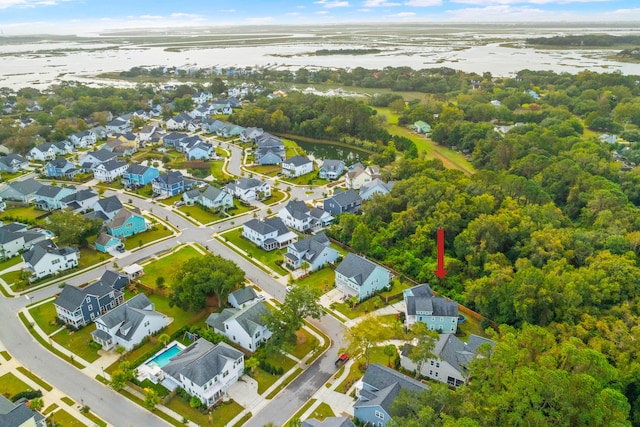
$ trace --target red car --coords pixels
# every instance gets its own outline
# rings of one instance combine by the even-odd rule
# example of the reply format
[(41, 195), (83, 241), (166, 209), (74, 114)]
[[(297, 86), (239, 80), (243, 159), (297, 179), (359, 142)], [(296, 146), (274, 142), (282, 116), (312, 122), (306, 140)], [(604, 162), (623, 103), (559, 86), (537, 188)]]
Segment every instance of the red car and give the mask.
[(341, 363), (344, 363), (349, 360), (349, 355), (346, 353), (344, 353), (339, 356), (339, 357), (335, 362), (335, 366), (337, 366)]

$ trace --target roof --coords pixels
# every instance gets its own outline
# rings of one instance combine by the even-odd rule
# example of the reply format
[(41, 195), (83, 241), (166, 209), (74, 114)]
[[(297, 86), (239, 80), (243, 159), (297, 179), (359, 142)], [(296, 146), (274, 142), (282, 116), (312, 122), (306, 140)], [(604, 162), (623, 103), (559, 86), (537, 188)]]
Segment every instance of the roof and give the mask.
[(284, 147), (284, 142), (279, 138), (269, 133), (265, 132), (255, 138), (255, 142), (258, 146), (262, 148), (269, 147)]
[(298, 155), (297, 155), (283, 161), (283, 163), (290, 164), (291, 164), (296, 167), (304, 165), (312, 162), (311, 160), (305, 157)]
[(113, 239), (120, 240), (116, 237), (115, 237), (103, 232), (98, 237), (95, 242), (96, 244), (105, 245), (111, 240)]
[(327, 417), (324, 421), (320, 421), (316, 419), (308, 419), (301, 423), (301, 427), (355, 427), (355, 425), (349, 418), (345, 417)]
[(168, 185), (170, 185), (181, 182), (184, 180), (183, 176), (180, 171), (170, 171), (163, 174), (159, 175), (157, 179), (163, 182)]
[(7, 229), (4, 228), (6, 227), (1, 227), (0, 230), (0, 244), (4, 245), (4, 244), (15, 241), (16, 240), (24, 236), (22, 233), (18, 233)]
[(29, 420), (33, 418), (37, 421), (41, 421), (44, 417), (37, 412), (29, 408), (26, 401), (21, 403), (14, 403), (0, 394), (0, 425), (3, 427), (18, 427), (24, 425)]
[(345, 166), (345, 164), (343, 161), (339, 160), (325, 159), (322, 164), (321, 168), (330, 171), (342, 172)]
[(139, 293), (129, 300), (108, 312), (99, 318), (109, 329), (121, 324), (129, 323), (132, 327), (130, 331), (133, 331), (144, 317), (144, 311), (152, 311), (146, 308), (153, 305), (145, 294)]
[(119, 210), (110, 222), (105, 225), (109, 228), (117, 228), (121, 226), (130, 218), (134, 216), (140, 216), (128, 210), (129, 209), (124, 209)]
[(179, 379), (181, 375), (199, 386), (202, 386), (216, 376), (221, 374), (226, 362), (230, 360), (234, 361), (243, 357), (243, 353), (235, 349), (223, 342), (215, 345), (200, 337), (199, 339), (181, 352), (172, 358), (169, 363), (161, 369), (174, 378)]
[(395, 184), (394, 180), (387, 183), (384, 182), (378, 178), (376, 178), (371, 181), (362, 185), (360, 189), (360, 194), (361, 194), (375, 187), (380, 186), (387, 190), (389, 193)]
[[(43, 185), (35, 192), (36, 196), (55, 198), (65, 187), (51, 186), (53, 185)], [(71, 186), (70, 187), (66, 187), (73, 190), (76, 187)]]
[(294, 248), (297, 252), (301, 252), (308, 251), (313, 248), (318, 247), (314, 245), (321, 245), (322, 247), (321, 249), (325, 247), (329, 244), (329, 240), (323, 231), (321, 232), (291, 244), (289, 246)]
[(235, 320), (246, 331), (248, 335), (253, 336), (254, 333), (265, 326), (264, 318), (271, 314), (263, 302), (258, 302), (258, 303), (247, 306), (241, 309), (225, 309), (220, 313), (212, 313), (206, 321), (207, 325), (215, 327), (216, 329), (224, 331), (224, 323)]
[(263, 184), (260, 180), (253, 178), (243, 178), (245, 177), (237, 179), (235, 183), (237, 187), (245, 190), (250, 188), (254, 188), (262, 185)]
[(112, 171), (123, 167), (127, 165), (127, 163), (115, 159), (111, 159), (104, 162), (100, 164), (102, 165), (98, 165), (104, 167), (104, 169), (108, 171)]
[(290, 200), (284, 208), (290, 213), (293, 218), (301, 220), (307, 218), (308, 214), (310, 210), (304, 201)]
[(47, 253), (56, 255), (63, 256), (67, 255), (71, 253), (78, 252), (76, 249), (69, 247), (58, 248), (53, 245), (46, 246), (47, 242), (52, 242), (49, 240), (45, 241), (45, 245), (35, 245), (29, 250), (23, 253), (22, 255), (24, 262), (33, 266), (40, 262)]
[[(478, 350), (481, 345), (488, 344), (493, 347), (496, 343), (492, 340), (471, 334), (467, 343), (463, 342), (453, 334), (449, 333), (445, 333), (438, 336), (438, 341), (434, 344), (433, 354), (440, 359), (445, 361), (455, 368), (461, 371), (461, 367), (467, 367), (469, 362), (474, 358)], [(414, 346), (407, 344), (402, 348), (402, 354), (408, 356)]]
[(117, 156), (113, 153), (105, 149), (100, 149), (98, 150), (87, 154), (92, 156), (98, 160), (102, 162), (104, 162)]
[(238, 304), (243, 304), (258, 297), (253, 287), (249, 286), (244, 287), (230, 293), (229, 297), (233, 295)]
[(245, 223), (244, 225), (249, 228), (255, 231), (261, 235), (265, 235), (274, 232), (272, 231), (277, 231), (277, 235), (282, 235), (290, 232), (286, 226), (278, 216), (274, 218), (266, 218), (263, 220), (253, 219)]
[(61, 201), (65, 203), (69, 203), (75, 201), (83, 201), (97, 196), (97, 194), (91, 190), (87, 189), (83, 189), (73, 193), (62, 198)]
[(391, 404), (402, 388), (403, 389), (414, 392), (420, 392), (428, 389), (428, 386), (416, 380), (378, 363), (374, 363), (369, 365), (361, 382), (378, 391), (370, 391), (363, 388), (360, 392), (361, 397), (359, 401), (355, 403), (354, 407), (370, 406), (379, 405), (389, 413)]
[(362, 200), (358, 193), (354, 190), (350, 189), (349, 190), (341, 192), (336, 193), (331, 197), (338, 205), (343, 206), (347, 206), (351, 204)]
[(71, 163), (65, 158), (60, 156), (48, 162), (49, 165), (50, 163), (53, 167), (58, 168), (62, 168), (69, 163)]
[(419, 312), (432, 312), (434, 316), (458, 317), (458, 303), (447, 299), (443, 297), (436, 297), (428, 284), (421, 284), (404, 291), (406, 306), (406, 311), (408, 315), (415, 315)]
[(348, 278), (353, 278), (357, 285), (361, 286), (372, 273), (378, 265), (362, 257), (349, 252), (344, 259), (336, 269), (336, 272), (341, 274)]
[(105, 296), (115, 289), (100, 280), (82, 288), (70, 285), (65, 285), (55, 302), (55, 304), (70, 311), (75, 311), (80, 306), (81, 306), (84, 299), (87, 295), (91, 295), (100, 298)]
[(114, 195), (100, 200), (96, 203), (101, 209), (101, 210), (105, 212), (114, 212), (119, 210), (123, 208), (123, 206), (118, 197)]
[(34, 194), (42, 185), (44, 185), (32, 178), (28, 178), (28, 179), (20, 181), (15, 181), (8, 184), (11, 188), (23, 195)]
[(224, 192), (220, 189), (216, 187), (209, 185), (201, 195), (202, 198), (205, 198), (213, 201), (214, 200), (219, 197), (219, 195)]
[(125, 285), (129, 283), (129, 279), (127, 275), (123, 274), (110, 270), (105, 270), (105, 271), (100, 279), (100, 281), (107, 284), (115, 289), (122, 289)]
[(127, 169), (126, 172), (128, 174), (141, 175), (145, 173), (146, 171), (150, 169), (149, 167), (138, 164), (130, 164)]

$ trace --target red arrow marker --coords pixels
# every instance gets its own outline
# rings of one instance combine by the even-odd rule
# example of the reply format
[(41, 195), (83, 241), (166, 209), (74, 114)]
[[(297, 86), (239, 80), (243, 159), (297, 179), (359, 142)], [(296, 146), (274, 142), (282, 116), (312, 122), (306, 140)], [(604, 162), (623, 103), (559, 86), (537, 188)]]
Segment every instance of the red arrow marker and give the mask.
[(437, 258), (437, 270), (433, 270), (433, 271), (439, 279), (442, 279), (449, 271), (444, 269), (444, 229), (437, 229), (437, 249), (438, 253)]

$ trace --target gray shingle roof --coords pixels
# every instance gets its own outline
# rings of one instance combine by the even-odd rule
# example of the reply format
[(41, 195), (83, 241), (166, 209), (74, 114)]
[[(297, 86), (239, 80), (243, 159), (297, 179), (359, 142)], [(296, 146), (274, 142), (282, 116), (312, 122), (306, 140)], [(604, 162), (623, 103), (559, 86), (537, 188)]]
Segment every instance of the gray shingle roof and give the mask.
[(338, 205), (343, 206), (347, 206), (355, 202), (362, 201), (361, 197), (359, 195), (355, 190), (349, 189), (349, 190), (342, 192), (337, 193), (332, 196), (332, 198)]
[(355, 403), (354, 407), (358, 407), (379, 405), (389, 413), (391, 404), (401, 389), (403, 389), (414, 392), (420, 392), (428, 389), (428, 386), (414, 379), (400, 373), (392, 369), (376, 363), (369, 365), (361, 382), (378, 391), (371, 391), (364, 389), (360, 392), (362, 397), (359, 401)]
[(240, 188), (245, 190), (248, 189), (257, 187), (263, 184), (260, 180), (253, 178), (240, 178), (236, 181), (235, 185)]
[(49, 164), (56, 168), (63, 168), (66, 164), (70, 163), (66, 158), (62, 157), (56, 157), (55, 159), (50, 161)]
[(306, 218), (310, 210), (304, 201), (290, 200), (285, 207), (285, 208), (291, 215), (294, 218), (301, 220)]
[(327, 171), (336, 172), (342, 172), (345, 166), (344, 162), (340, 160), (335, 160), (327, 159), (325, 160), (324, 160), (322, 165), (321, 168)]
[(115, 159), (111, 159), (107, 161), (102, 163), (101, 166), (107, 171), (112, 171), (120, 168), (127, 165), (126, 162), (120, 161)]
[(355, 425), (349, 418), (345, 417), (327, 417), (324, 421), (320, 421), (316, 419), (308, 419), (301, 423), (301, 427), (355, 427)]
[(297, 155), (285, 160), (283, 163), (290, 164), (296, 167), (311, 163), (311, 162), (312, 161), (305, 157), (298, 155)]
[(141, 175), (145, 173), (149, 168), (149, 167), (138, 164), (130, 164), (127, 169), (126, 172), (128, 174)]
[(279, 138), (269, 133), (265, 132), (263, 134), (256, 137), (255, 142), (260, 148), (273, 147), (284, 147), (283, 141)]
[(262, 235), (268, 234), (274, 231), (277, 231), (277, 235), (282, 235), (290, 232), (286, 226), (278, 216), (274, 218), (266, 218), (261, 221), (257, 219), (252, 219), (244, 224), (244, 225)]
[(25, 180), (12, 182), (8, 185), (16, 191), (23, 195), (33, 194), (44, 185), (32, 178), (30, 178)]
[(238, 304), (243, 304), (258, 297), (253, 287), (249, 286), (244, 287), (230, 293), (229, 296), (233, 295)]
[(222, 342), (215, 345), (204, 339), (200, 338), (180, 353), (172, 358), (169, 363), (161, 369), (174, 378), (179, 379), (181, 375), (201, 387), (216, 376), (221, 374), (225, 364), (227, 361), (240, 359), (243, 355), (243, 353)]
[(17, 403), (13, 403), (0, 394), (0, 426), (5, 427), (18, 427), (26, 424), (26, 422), (33, 418), (37, 421), (42, 421), (43, 416), (29, 408), (26, 404), (26, 402)]
[(54, 244), (50, 241), (40, 242), (45, 244), (42, 245), (38, 244), (34, 245), (31, 249), (23, 253), (22, 255), (24, 262), (33, 266), (37, 264), (47, 253), (60, 255), (63, 256), (77, 251), (78, 250), (70, 247), (56, 248)]
[(107, 212), (114, 212), (118, 211), (123, 208), (123, 206), (119, 199), (115, 195), (102, 199), (100, 199), (97, 203), (100, 207), (102, 211)]
[(89, 154), (101, 162), (104, 162), (108, 160), (116, 157), (116, 154), (104, 149), (100, 149)]
[(348, 278), (353, 278), (358, 285), (361, 286), (376, 268), (377, 264), (355, 254), (349, 253), (336, 269), (336, 271)]
[(105, 270), (105, 271), (100, 279), (100, 281), (107, 284), (113, 288), (119, 290), (121, 290), (125, 285), (129, 283), (129, 279), (127, 275), (123, 274), (113, 271), (109, 270)]
[[(43, 185), (35, 192), (36, 196), (47, 197), (53, 198), (57, 196), (63, 189), (64, 188), (56, 186), (48, 185)], [(75, 187), (69, 187), (67, 188), (75, 189)]]
[(180, 171), (170, 171), (166, 173), (159, 175), (157, 179), (161, 181), (170, 186), (176, 183), (178, 183), (184, 180), (184, 178)]
[(15, 241), (22, 237), (23, 237), (22, 233), (13, 232), (13, 231), (6, 229), (4, 227), (0, 228), (0, 244), (4, 245), (4, 244)]
[(420, 284), (405, 291), (406, 311), (408, 315), (415, 315), (419, 312), (432, 312), (434, 316), (458, 317), (458, 303), (442, 297), (435, 297), (432, 290), (428, 284)]
[(222, 192), (222, 190), (216, 187), (209, 185), (202, 194), (201, 197), (204, 198), (214, 201)]
[(135, 215), (134, 213), (124, 208), (117, 212), (116, 214), (110, 222), (105, 225), (109, 228), (117, 228), (121, 226), (131, 217)]

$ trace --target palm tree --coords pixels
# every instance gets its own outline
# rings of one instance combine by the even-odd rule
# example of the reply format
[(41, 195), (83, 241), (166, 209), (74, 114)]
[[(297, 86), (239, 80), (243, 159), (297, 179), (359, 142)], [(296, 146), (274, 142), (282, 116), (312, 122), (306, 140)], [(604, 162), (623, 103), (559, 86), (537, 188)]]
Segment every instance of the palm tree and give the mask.
[(168, 334), (164, 333), (158, 337), (159, 342), (160, 341), (166, 347), (170, 339), (170, 337)]

